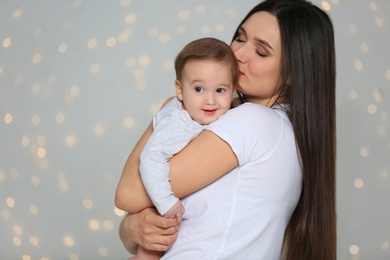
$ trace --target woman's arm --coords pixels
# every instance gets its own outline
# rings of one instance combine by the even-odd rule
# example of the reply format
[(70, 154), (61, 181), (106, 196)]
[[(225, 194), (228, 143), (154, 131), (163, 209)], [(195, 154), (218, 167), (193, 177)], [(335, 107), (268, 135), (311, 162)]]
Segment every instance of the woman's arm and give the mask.
[[(170, 180), (172, 188), (176, 197), (182, 198), (204, 187), (213, 182), (237, 166), (238, 166), (238, 161), (234, 153), (229, 145), (211, 131), (205, 130), (169, 161), (171, 169), (170, 174)], [(117, 207), (128, 212), (135, 213), (140, 211), (147, 207), (153, 207), (153, 205), (144, 189), (138, 168), (139, 164), (139, 156), (147, 140), (152, 132), (152, 125), (150, 125), (135, 147), (129, 157), (126, 163), (117, 189), (115, 201)]]
[(140, 211), (145, 208), (150, 207), (154, 207), (150, 199), (147, 194), (142, 182), (139, 171), (140, 157), (142, 150), (153, 131), (152, 123), (151, 122), (148, 127), (142, 136), (133, 149), (126, 162), (119, 183), (117, 187), (115, 198), (115, 203), (117, 207), (123, 210), (128, 212), (135, 213)]

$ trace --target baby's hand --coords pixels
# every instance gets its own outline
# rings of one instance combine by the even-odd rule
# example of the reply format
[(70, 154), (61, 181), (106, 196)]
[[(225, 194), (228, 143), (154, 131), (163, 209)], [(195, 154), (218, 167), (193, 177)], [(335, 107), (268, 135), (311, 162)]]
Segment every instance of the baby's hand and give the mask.
[(181, 201), (179, 200), (175, 205), (166, 212), (163, 216), (167, 218), (177, 218), (179, 222), (180, 221), (181, 221), (183, 215), (185, 211), (184, 207)]

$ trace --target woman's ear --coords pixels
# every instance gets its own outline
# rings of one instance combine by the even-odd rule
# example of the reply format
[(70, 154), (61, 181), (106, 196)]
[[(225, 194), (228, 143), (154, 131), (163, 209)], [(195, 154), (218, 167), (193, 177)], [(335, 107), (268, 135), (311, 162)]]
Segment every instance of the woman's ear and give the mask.
[(176, 94), (177, 98), (181, 101), (183, 101), (183, 90), (181, 84), (179, 80), (175, 80)]

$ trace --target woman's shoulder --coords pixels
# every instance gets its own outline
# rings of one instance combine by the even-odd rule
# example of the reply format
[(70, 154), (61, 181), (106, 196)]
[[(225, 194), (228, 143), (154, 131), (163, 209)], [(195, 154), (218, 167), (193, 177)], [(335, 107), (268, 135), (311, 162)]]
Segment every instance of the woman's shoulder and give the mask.
[(227, 118), (233, 118), (245, 120), (255, 121), (259, 120), (264, 121), (264, 120), (268, 121), (279, 120), (281, 115), (285, 118), (287, 118), (284, 111), (283, 107), (279, 106), (271, 108), (263, 105), (248, 102), (230, 110), (227, 114)]

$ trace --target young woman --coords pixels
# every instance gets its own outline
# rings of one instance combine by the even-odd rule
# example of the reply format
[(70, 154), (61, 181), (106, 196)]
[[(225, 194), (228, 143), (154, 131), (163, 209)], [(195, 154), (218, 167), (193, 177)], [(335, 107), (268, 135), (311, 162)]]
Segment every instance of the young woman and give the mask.
[[(128, 216), (122, 222), (120, 233), (125, 246), (131, 252), (135, 252), (137, 243), (150, 250), (168, 250), (162, 259), (278, 259), (282, 257), (288, 259), (336, 259), (335, 167), (335, 55), (333, 26), (327, 14), (319, 8), (304, 0), (268, 0), (254, 7), (240, 24), (230, 45), (239, 63), (240, 74), (238, 90), (242, 93), (245, 103), (229, 111), (213, 123), (179, 153), (169, 161), (171, 169), (170, 178), (173, 191), (182, 200), (186, 210), (178, 232), (177, 222), (161, 218), (150, 208)], [(139, 153), (153, 130), (150, 126), (132, 152), (126, 164), (117, 190), (116, 205), (125, 210), (134, 213), (139, 209), (152, 206), (139, 177)]]

